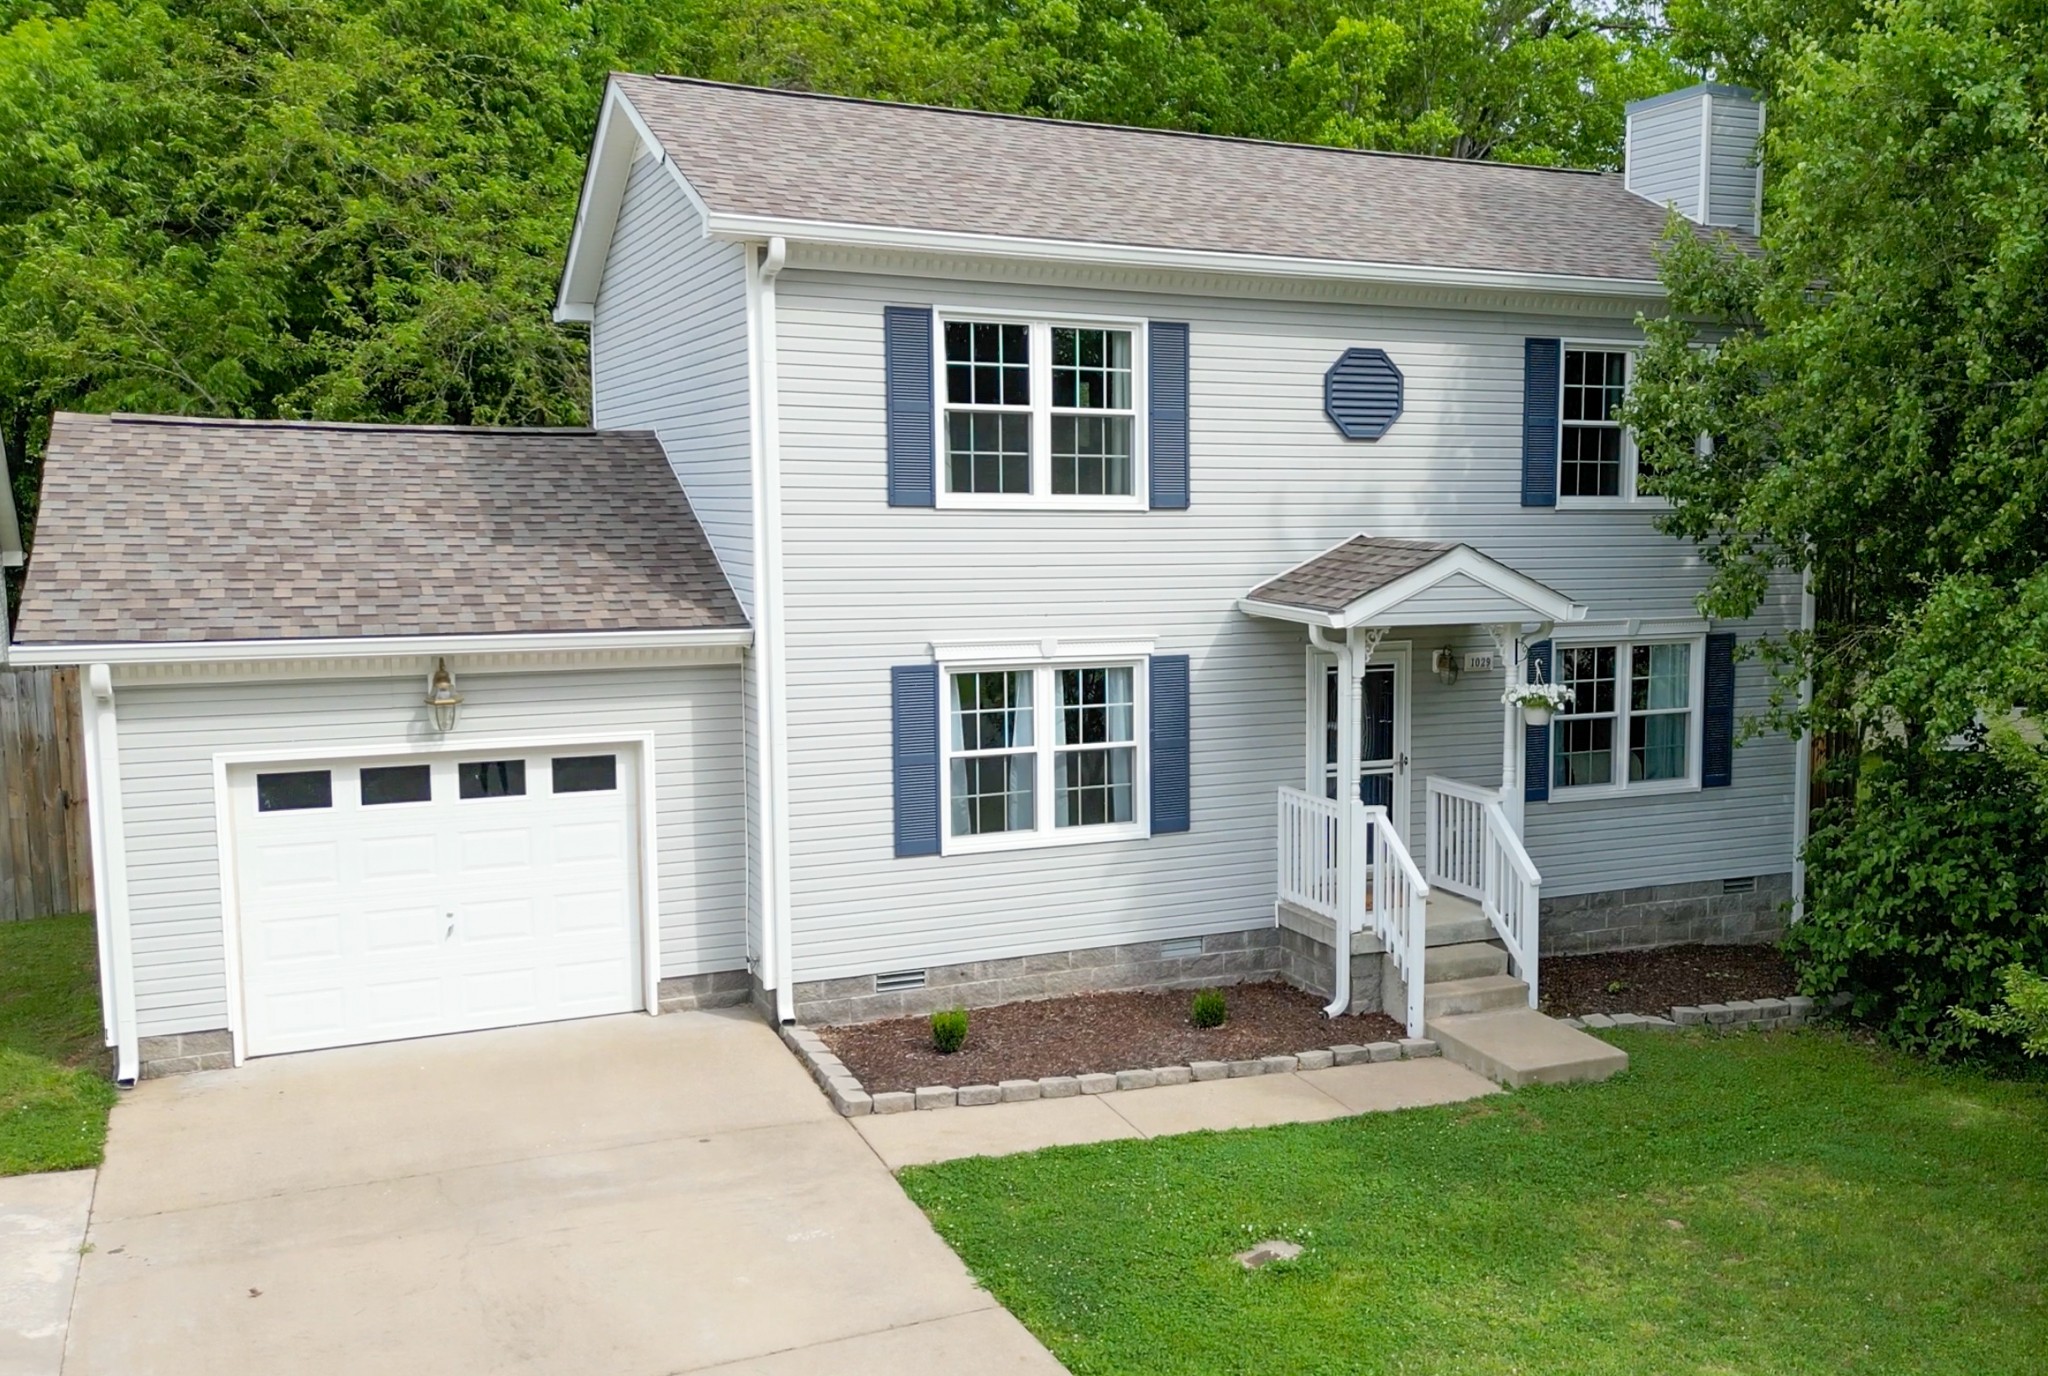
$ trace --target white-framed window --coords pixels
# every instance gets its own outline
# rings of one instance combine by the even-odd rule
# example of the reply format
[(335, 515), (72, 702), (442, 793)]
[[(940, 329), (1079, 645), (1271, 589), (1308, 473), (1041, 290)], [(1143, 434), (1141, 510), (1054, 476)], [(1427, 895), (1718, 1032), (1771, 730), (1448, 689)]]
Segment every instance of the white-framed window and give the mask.
[(1702, 647), (1696, 639), (1661, 641), (1627, 641), (1556, 645), (1553, 651), (1553, 681), (1573, 689), (1573, 702), (1554, 716), (1551, 727), (1551, 791), (1553, 797), (1680, 789), (1698, 787), (1701, 744)]
[(1147, 835), (1145, 662), (943, 665), (941, 670), (943, 766), (940, 772), (944, 851), (953, 852), (1136, 837)]
[(1136, 321), (1025, 319), (970, 313), (941, 313), (938, 332), (938, 501), (951, 506), (1042, 504), (1122, 507), (1143, 505), (1143, 418), (1138, 403), (1143, 383), (1143, 324)]
[(1561, 506), (1654, 500), (1639, 493), (1640, 461), (1636, 443), (1617, 417), (1633, 375), (1634, 351), (1620, 346), (1566, 343), (1563, 348), (1559, 419), (1558, 499)]

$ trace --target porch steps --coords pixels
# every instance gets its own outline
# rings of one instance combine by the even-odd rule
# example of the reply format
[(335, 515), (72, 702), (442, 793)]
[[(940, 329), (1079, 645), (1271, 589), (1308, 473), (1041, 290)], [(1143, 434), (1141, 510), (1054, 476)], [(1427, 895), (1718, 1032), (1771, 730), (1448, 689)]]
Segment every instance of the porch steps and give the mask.
[(1468, 978), (1440, 980), (1426, 977), (1424, 992), (1424, 1015), (1426, 1023), (1442, 1017), (1521, 1008), (1526, 1009), (1528, 1004), (1528, 986), (1524, 981), (1505, 974), (1493, 974)]
[(1432, 985), (1441, 981), (1464, 980), (1484, 976), (1504, 975), (1508, 973), (1508, 957), (1504, 946), (1491, 942), (1482, 941), (1428, 947), (1425, 953), (1425, 982)]
[(1601, 1081), (1627, 1068), (1627, 1053), (1526, 1007), (1426, 1017), (1427, 1035), (1437, 1041), (1444, 1056), (1511, 1088), (1536, 1083), (1572, 1083)]
[(1494, 937), (1491, 925), (1477, 904), (1459, 896), (1440, 891), (1433, 891), (1427, 900), (1425, 945), (1432, 948), (1443, 946), (1488, 942)]

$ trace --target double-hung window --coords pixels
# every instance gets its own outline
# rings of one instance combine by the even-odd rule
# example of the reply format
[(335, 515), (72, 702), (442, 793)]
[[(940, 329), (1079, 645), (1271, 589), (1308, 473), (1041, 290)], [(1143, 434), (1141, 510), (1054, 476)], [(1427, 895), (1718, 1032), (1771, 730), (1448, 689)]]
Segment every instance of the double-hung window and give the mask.
[(1696, 641), (1559, 645), (1554, 653), (1556, 682), (1573, 689), (1573, 701), (1552, 719), (1552, 794), (1686, 787), (1698, 785), (1701, 657)]
[(1059, 664), (1024, 667), (947, 667), (943, 673), (945, 849), (954, 851), (1143, 835), (1145, 811), (1142, 721), (1142, 664)]
[(1638, 501), (1640, 465), (1634, 440), (1618, 419), (1633, 369), (1633, 355), (1625, 349), (1566, 345), (1563, 351), (1563, 374), (1560, 400), (1558, 490), (1559, 501)]
[(1040, 501), (1057, 505), (1133, 505), (1141, 490), (1142, 419), (1136, 404), (1141, 382), (1140, 327), (1132, 324), (977, 319), (948, 316), (941, 321), (940, 501), (949, 505), (982, 505)]

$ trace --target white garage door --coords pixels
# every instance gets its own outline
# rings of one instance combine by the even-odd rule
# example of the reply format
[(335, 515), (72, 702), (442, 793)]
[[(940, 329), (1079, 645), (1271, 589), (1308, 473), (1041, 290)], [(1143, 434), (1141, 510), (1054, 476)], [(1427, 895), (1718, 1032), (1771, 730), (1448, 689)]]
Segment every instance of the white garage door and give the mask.
[(629, 750), (580, 747), (473, 757), (404, 757), (252, 767), (231, 772), (247, 1053), (256, 1055), (628, 1011), (642, 1007), (635, 758)]

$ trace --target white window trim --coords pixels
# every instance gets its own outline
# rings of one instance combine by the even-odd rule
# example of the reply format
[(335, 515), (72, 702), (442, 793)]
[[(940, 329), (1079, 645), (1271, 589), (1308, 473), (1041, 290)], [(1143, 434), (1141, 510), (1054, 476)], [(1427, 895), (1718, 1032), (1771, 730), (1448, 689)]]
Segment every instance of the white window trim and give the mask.
[[(1556, 668), (1559, 654), (1568, 649), (1611, 645), (1617, 648), (1617, 666), (1614, 763), (1616, 781), (1605, 785), (1561, 785), (1556, 778), (1556, 733), (1565, 716), (1561, 713), (1553, 717), (1548, 745), (1549, 801), (1571, 802), (1694, 792), (1700, 791), (1704, 734), (1704, 636), (1629, 637), (1575, 635), (1569, 640), (1553, 640), (1551, 682), (1562, 682)], [(1628, 782), (1627, 756), (1631, 713), (1629, 703), (1632, 648), (1659, 644), (1684, 644), (1692, 647), (1689, 657), (1688, 708), (1691, 718), (1688, 742), (1688, 775), (1682, 779)]]
[[(973, 854), (1148, 839), (1150, 835), (1149, 775), (1150, 767), (1149, 655), (1091, 658), (1036, 656), (1026, 659), (938, 658), (940, 696), (939, 819), (942, 855)], [(953, 701), (950, 678), (957, 673), (1032, 673), (1033, 679), (1035, 827), (1031, 830), (956, 837), (951, 828), (952, 721)], [(1129, 823), (1061, 828), (1055, 825), (1054, 779), (1057, 732), (1056, 673), (1061, 668), (1130, 668), (1133, 678), (1133, 820)]]
[(1624, 396), (1632, 391), (1640, 344), (1592, 339), (1565, 339), (1560, 341), (1558, 417), (1556, 432), (1557, 474), (1558, 493), (1556, 507), (1560, 510), (1669, 509), (1670, 503), (1665, 497), (1642, 495), (1638, 490), (1638, 448), (1632, 431), (1626, 426), (1621, 427), (1622, 441), (1620, 495), (1609, 497), (1565, 496), (1562, 491), (1562, 471), (1564, 460), (1563, 436), (1566, 423), (1564, 401), (1565, 354), (1574, 351), (1597, 351), (1624, 354)]
[[(960, 509), (1033, 509), (1134, 511), (1149, 509), (1148, 437), (1148, 324), (1146, 320), (1086, 314), (1066, 314), (941, 306), (936, 309), (933, 335), (934, 401), (934, 488), (936, 507)], [(947, 417), (951, 407), (947, 398), (945, 328), (948, 322), (1023, 324), (1029, 328), (1031, 491), (1023, 494), (949, 492), (947, 481)], [(1051, 331), (1054, 327), (1126, 331), (1132, 336), (1132, 413), (1131, 494), (1121, 496), (1052, 493)]]

